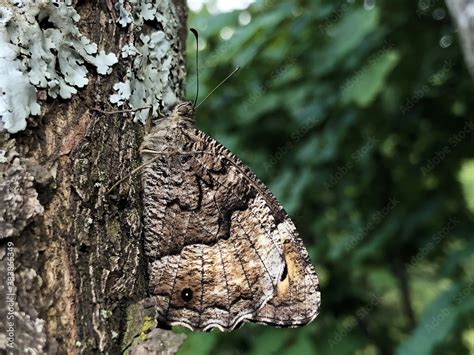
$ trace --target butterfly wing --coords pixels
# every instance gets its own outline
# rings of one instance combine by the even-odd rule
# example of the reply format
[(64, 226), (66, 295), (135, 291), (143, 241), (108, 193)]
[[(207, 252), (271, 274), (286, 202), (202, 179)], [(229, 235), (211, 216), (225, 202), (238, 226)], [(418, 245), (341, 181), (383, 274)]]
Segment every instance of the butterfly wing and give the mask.
[(274, 295), (257, 313), (253, 319), (256, 322), (269, 324), (277, 326), (294, 327), (304, 325), (314, 320), (319, 313), (321, 300), (320, 293), (319, 282), (313, 266), (310, 261), (308, 254), (292, 223), (289, 220), (282, 223), (281, 228), (283, 230), (280, 235), (286, 237), (283, 241), (283, 253), (285, 261), (285, 268), (275, 291)]
[[(288, 311), (305, 307), (304, 318), (314, 318), (319, 306), (316, 276), (291, 222), (283, 209), (267, 189), (242, 162), (224, 147), (200, 131), (190, 128), (176, 133), (179, 137), (179, 144), (143, 170), (145, 196), (153, 196), (144, 200), (145, 250), (149, 258), (150, 290), (154, 297), (159, 321), (172, 325), (183, 325), (194, 330), (206, 330), (217, 327), (223, 330), (231, 330), (246, 320), (282, 325), (291, 320), (275, 319), (275, 307), (285, 307)], [(292, 285), (283, 292), (282, 283), (287, 282)], [(294, 289), (304, 284), (306, 289), (297, 293)], [(281, 278), (287, 268), (288, 280)], [(310, 298), (303, 296), (301, 292), (309, 292)], [(294, 325), (304, 324), (299, 320), (293, 321)]]
[[(261, 224), (268, 223), (266, 230), (278, 231), (270, 235), (274, 243), (280, 246), (284, 264), (284, 270), (279, 279), (272, 298), (255, 314), (248, 320), (277, 326), (294, 327), (304, 325), (315, 319), (319, 313), (321, 299), (319, 281), (306, 249), (300, 239), (293, 223), (271, 192), (267, 188), (244, 163), (226, 148), (216, 141), (200, 131), (196, 131), (196, 135), (202, 137), (203, 142), (209, 142), (208, 146), (202, 145), (197, 149), (210, 149), (217, 160), (227, 160), (241, 172), (241, 179), (245, 180), (259, 192), (260, 205), (265, 206), (253, 214), (253, 222), (260, 220)], [(257, 233), (253, 238), (261, 238)]]

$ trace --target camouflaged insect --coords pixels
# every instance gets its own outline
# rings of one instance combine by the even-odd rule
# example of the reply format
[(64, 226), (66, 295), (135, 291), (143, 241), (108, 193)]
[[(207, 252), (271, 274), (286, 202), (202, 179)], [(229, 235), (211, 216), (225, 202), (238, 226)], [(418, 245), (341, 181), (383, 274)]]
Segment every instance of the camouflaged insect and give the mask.
[(304, 325), (310, 322), (318, 315), (320, 307), (319, 282), (304, 246), (287, 214), (272, 194), (244, 163), (218, 142), (195, 128), (192, 103), (179, 103), (170, 116), (161, 119), (146, 137), (141, 147), (141, 156), (145, 165), (142, 171), (144, 190), (144, 221), (145, 251), (149, 260), (150, 294), (159, 322), (168, 325), (181, 325), (194, 330), (205, 331), (216, 327), (224, 331), (231, 331), (246, 321), (292, 327)]

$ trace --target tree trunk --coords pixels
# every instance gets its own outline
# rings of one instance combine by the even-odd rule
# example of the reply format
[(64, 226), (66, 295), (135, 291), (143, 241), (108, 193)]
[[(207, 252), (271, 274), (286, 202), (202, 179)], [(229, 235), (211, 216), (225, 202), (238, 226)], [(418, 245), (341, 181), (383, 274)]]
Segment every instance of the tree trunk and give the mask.
[(447, 5), (456, 24), (462, 46), (467, 67), (473, 77), (474, 77), (474, 0), (446, 0)]
[[(133, 122), (147, 117), (148, 109), (108, 115), (93, 108), (109, 111), (117, 110), (110, 102), (118, 103), (124, 109), (151, 105), (154, 117), (184, 96), (184, 52), (186, 33), (186, 12), (184, 0), (155, 1), (151, 4), (136, 0), (85, 1), (60, 2), (61, 15), (54, 13), (59, 6), (46, 0), (41, 6), (27, 1), (25, 6), (12, 1), (0, 1), (0, 12), (15, 16), (20, 12), (37, 11), (32, 19), (38, 21), (38, 34), (50, 39), (46, 33), (66, 34), (65, 15), (71, 13), (81, 35), (98, 45), (97, 56), (91, 57), (76, 45), (89, 46), (86, 41), (78, 41), (66, 58), (50, 68), (78, 93), (67, 99), (67, 84), (61, 84), (60, 98), (55, 98), (51, 75), (42, 83), (33, 79), (34, 45), (45, 45), (46, 41), (33, 40), (27, 56), (23, 47), (21, 54), (31, 64), (18, 70), (29, 77), (41, 106), (41, 115), (28, 117), (26, 129), (13, 134), (15, 129), (5, 123), (0, 133), (0, 175), (0, 272), (2, 276), (0, 310), (0, 349), (20, 354), (30, 349), (39, 353), (117, 353), (125, 350), (134, 353), (173, 353), (184, 339), (170, 332), (155, 330), (153, 315), (145, 315), (139, 301), (147, 296), (146, 262), (142, 249), (142, 201), (140, 179), (133, 175), (109, 193), (109, 188), (139, 164), (138, 148), (143, 137), (143, 124)], [(84, 56), (88, 82), (72, 81), (80, 70), (80, 61), (70, 64), (75, 71), (73, 76), (64, 61), (79, 55)], [(100, 52), (115, 53), (118, 60), (111, 71), (103, 66), (114, 64), (111, 58)], [(63, 46), (47, 53), (60, 57)], [(69, 38), (79, 38), (77, 33), (68, 33)], [(71, 9), (77, 11), (81, 19), (75, 18)], [(15, 107), (10, 107), (9, 112), (15, 114)], [(5, 34), (11, 27), (4, 27)], [(14, 25), (22, 26), (19, 20)]]

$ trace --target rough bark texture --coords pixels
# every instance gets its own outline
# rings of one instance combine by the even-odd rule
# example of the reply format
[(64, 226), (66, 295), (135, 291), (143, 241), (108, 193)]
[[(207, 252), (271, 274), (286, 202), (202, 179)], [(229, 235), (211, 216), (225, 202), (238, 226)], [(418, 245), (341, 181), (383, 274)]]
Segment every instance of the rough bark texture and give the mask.
[(474, 77), (474, 0), (446, 0), (446, 2), (453, 18), (454, 18), (458, 30), (464, 53), (465, 60), (468, 68), (472, 76)]
[[(5, 276), (8, 245), (14, 244), (15, 290), (15, 346), (20, 353), (31, 347), (39, 353), (118, 353), (125, 348), (137, 354), (167, 352), (175, 351), (184, 338), (168, 332), (154, 330), (149, 333), (144, 332), (143, 324), (135, 324), (139, 333), (134, 333), (133, 322), (126, 321), (137, 317), (139, 306), (126, 309), (146, 297), (148, 280), (142, 248), (142, 209), (141, 186), (137, 175), (128, 179), (111, 193), (107, 193), (108, 188), (139, 164), (138, 148), (143, 136), (143, 126), (132, 121), (129, 114), (105, 115), (93, 110), (94, 107), (109, 108), (108, 100), (114, 83), (123, 79), (125, 62), (119, 61), (110, 77), (91, 76), (89, 84), (69, 101), (48, 99), (43, 105), (41, 117), (31, 119), (26, 130), (11, 136), (4, 132), (0, 132), (0, 144), (6, 152), (0, 168), (2, 179), (0, 186), (1, 209), (0, 274)], [(133, 26), (122, 28), (117, 25), (114, 4), (110, 1), (87, 1), (77, 2), (75, 7), (81, 17), (79, 24), (80, 30), (101, 48), (119, 55), (124, 44), (138, 34)], [(177, 8), (179, 30), (155, 20), (142, 26), (144, 31), (160, 29), (173, 39), (176, 65), (183, 66), (186, 13), (184, 0), (175, 0), (171, 4)], [(183, 77), (170, 70), (168, 78), (177, 97), (183, 98)], [(2, 303), (0, 307), (0, 348), (5, 348), (6, 309)], [(0, 287), (2, 302), (6, 301), (6, 284), (3, 280)], [(158, 337), (161, 342), (151, 342), (145, 340)]]

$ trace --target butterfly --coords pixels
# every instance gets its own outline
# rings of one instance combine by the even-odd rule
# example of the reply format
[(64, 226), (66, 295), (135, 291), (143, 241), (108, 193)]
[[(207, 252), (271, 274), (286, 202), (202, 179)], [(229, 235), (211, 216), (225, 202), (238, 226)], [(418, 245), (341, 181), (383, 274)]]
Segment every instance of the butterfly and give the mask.
[(161, 118), (145, 137), (140, 152), (143, 163), (141, 175), (144, 192), (144, 247), (148, 260), (149, 290), (159, 323), (169, 326), (180, 325), (196, 331), (205, 331), (217, 328), (223, 331), (231, 331), (245, 322), (261, 323), (282, 327), (297, 327), (309, 323), (318, 315), (320, 308), (320, 291), (319, 282), (304, 245), (287, 213), (268, 189), (239, 158), (218, 142), (195, 127), (194, 118), (194, 106), (190, 101), (177, 104), (169, 117)]

